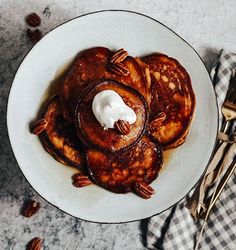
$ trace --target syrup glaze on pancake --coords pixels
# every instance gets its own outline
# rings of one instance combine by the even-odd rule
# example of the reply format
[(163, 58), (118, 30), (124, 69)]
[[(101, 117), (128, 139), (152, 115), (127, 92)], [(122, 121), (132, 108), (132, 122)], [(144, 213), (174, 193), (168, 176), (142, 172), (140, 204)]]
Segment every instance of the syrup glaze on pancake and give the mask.
[(87, 160), (88, 170), (92, 180), (98, 185), (104, 187), (104, 188), (116, 193), (125, 193), (133, 190), (135, 182), (143, 182), (149, 184), (156, 179), (160, 170), (162, 166), (163, 162), (162, 150), (159, 144), (154, 140), (148, 136), (144, 136), (137, 145), (128, 150), (119, 154), (105, 153), (99, 150), (92, 148), (87, 149), (86, 156)]
[(76, 134), (75, 126), (69, 123), (64, 119), (60, 102), (58, 96), (54, 96), (49, 102), (44, 113), (43, 117), (48, 123), (46, 128), (40, 135), (40, 139), (44, 147), (55, 159), (64, 164), (73, 166), (79, 168), (83, 165), (84, 159), (82, 149), (82, 144), (78, 138)]
[[(146, 125), (148, 118), (147, 105), (143, 96), (138, 92), (136, 90), (112, 80), (105, 80), (95, 85), (90, 85), (83, 93), (78, 100), (78, 104), (76, 110), (75, 121), (76, 125), (77, 133), (79, 137), (87, 146), (100, 148), (100, 149), (113, 152), (121, 150), (126, 150), (140, 140), (144, 133), (146, 129)], [(97, 120), (94, 115), (92, 109), (92, 103), (95, 95), (104, 90), (112, 90), (119, 94), (127, 106), (128, 106), (135, 112), (137, 117), (135, 123), (130, 125), (130, 132), (126, 135), (121, 134), (114, 129), (104, 129)]]
[[(174, 148), (182, 144), (185, 140), (188, 133), (194, 110), (195, 106), (195, 98), (191, 84), (190, 78), (188, 74), (178, 61), (163, 54), (156, 53), (143, 57), (142, 60), (150, 67), (151, 81), (151, 92), (152, 96), (150, 108), (150, 112), (149, 133), (153, 136), (163, 145), (164, 149)], [(163, 118), (163, 114), (166, 118), (164, 119), (160, 119), (160, 115)]]
[(69, 71), (65, 77), (62, 86), (60, 97), (61, 98), (66, 118), (73, 122), (74, 116), (74, 112), (77, 102), (79, 96), (88, 85), (97, 81), (104, 79), (112, 79), (124, 84), (130, 86), (140, 92), (145, 98), (148, 103), (150, 103), (150, 83), (147, 83), (149, 73), (147, 69), (145, 73), (144, 72), (143, 65), (139, 64), (133, 57), (129, 56), (122, 62), (122, 65), (129, 70), (129, 74), (125, 76), (120, 75), (113, 73), (109, 70), (110, 58), (115, 53), (107, 48), (101, 47), (95, 47), (93, 48), (87, 49), (80, 52), (77, 56)]
[[(126, 51), (121, 50), (121, 54), (125, 55), (121, 61), (111, 61), (118, 55), (103, 46), (80, 51), (69, 70), (64, 75), (58, 96), (54, 97), (49, 101), (43, 117), (48, 123), (46, 128), (39, 136), (45, 149), (59, 162), (79, 168), (85, 175), (89, 174), (93, 182), (106, 189), (116, 193), (124, 193), (132, 191), (145, 198), (141, 193), (147, 189), (140, 189), (137, 193), (137, 185), (141, 183), (147, 186), (156, 179), (163, 164), (162, 146), (166, 150), (183, 144), (188, 134), (195, 106), (195, 97), (193, 92), (189, 75), (178, 61), (163, 54), (156, 53), (140, 58), (135, 58), (128, 56)], [(137, 116), (136, 122), (130, 125), (130, 131), (127, 135), (113, 129), (104, 130), (93, 114), (92, 107), (92, 102), (96, 94), (104, 90), (113, 90), (119, 94), (127, 105), (134, 110)], [(120, 74), (112, 68), (117, 63), (127, 71)]]

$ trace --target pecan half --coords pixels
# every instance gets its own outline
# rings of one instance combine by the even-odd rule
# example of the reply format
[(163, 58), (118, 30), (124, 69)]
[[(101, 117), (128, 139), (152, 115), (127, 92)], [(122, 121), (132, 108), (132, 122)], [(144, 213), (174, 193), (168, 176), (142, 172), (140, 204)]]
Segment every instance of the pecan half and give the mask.
[(76, 187), (82, 187), (87, 186), (93, 183), (91, 181), (87, 175), (82, 175), (84, 174), (76, 173), (78, 174), (74, 174), (72, 177), (73, 182), (71, 183)]
[(32, 43), (36, 44), (42, 37), (42, 32), (38, 29), (35, 30), (27, 29), (27, 35)]
[(130, 125), (127, 121), (121, 120), (119, 120), (115, 122), (114, 126), (115, 130), (121, 134), (126, 135), (130, 133)]
[(128, 52), (126, 51), (122, 48), (118, 50), (112, 55), (111, 59), (110, 57), (110, 62), (113, 64), (120, 63), (125, 60), (128, 55)]
[(166, 121), (166, 113), (165, 112), (161, 112), (157, 114), (152, 117), (152, 121), (155, 121), (155, 124), (161, 124), (165, 119)]
[(155, 192), (153, 188), (147, 184), (143, 182), (136, 182), (134, 186), (135, 190), (137, 195), (145, 199), (147, 199), (151, 198), (151, 194), (152, 196)]
[(108, 70), (117, 75), (126, 76), (130, 73), (128, 69), (120, 63), (115, 63), (117, 64), (109, 64), (108, 69)]
[(38, 238), (40, 237), (36, 237), (34, 238), (27, 244), (27, 248), (25, 249), (30, 250), (40, 250), (42, 246), (42, 239)]
[(37, 14), (33, 12), (26, 16), (25, 20), (28, 25), (32, 27), (36, 27), (40, 25), (41, 23), (41, 19)]
[(40, 207), (40, 203), (32, 200), (32, 201), (29, 202), (25, 208), (22, 213), (22, 215), (26, 217), (30, 217), (37, 213)]
[(45, 119), (41, 119), (39, 120), (38, 120), (34, 126), (33, 125), (32, 132), (33, 134), (38, 135), (43, 132), (46, 128), (48, 123)]

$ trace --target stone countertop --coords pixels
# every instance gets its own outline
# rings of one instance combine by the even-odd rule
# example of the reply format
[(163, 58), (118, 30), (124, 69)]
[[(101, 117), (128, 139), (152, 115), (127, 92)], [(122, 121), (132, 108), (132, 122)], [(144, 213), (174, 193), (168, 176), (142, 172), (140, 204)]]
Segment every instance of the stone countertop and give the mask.
[[(29, 240), (37, 236), (44, 239), (44, 249), (56, 250), (63, 249), (113, 249), (117, 250), (140, 249), (145, 249), (141, 229), (145, 226), (145, 222), (135, 222), (124, 224), (99, 224), (87, 222), (71, 217), (49, 204), (37, 195), (23, 176), (18, 167), (10, 148), (5, 121), (7, 97), (15, 73), (21, 61), (32, 46), (25, 34), (26, 28), (24, 17), (31, 12), (37, 12), (42, 18), (41, 30), (45, 33), (67, 20), (79, 15), (97, 10), (110, 9), (125, 9), (140, 12), (150, 16), (162, 22), (172, 29), (190, 43), (200, 54), (209, 69), (221, 48), (227, 49), (236, 52), (236, 18), (235, 14), (236, 4), (235, 0), (224, 1), (220, 0), (200, 0), (196, 1), (180, 0), (161, 1), (151, 0), (140, 1), (136, 0), (119, 1), (113, 0), (77, 0), (71, 1), (63, 0), (57, 1), (53, 0), (29, 1), (0, 0), (0, 112), (1, 116), (0, 123), (0, 223), (0, 249), (23, 249)], [(34, 199), (41, 202), (40, 212), (31, 218), (25, 218), (19, 214), (23, 203), (26, 199)]]

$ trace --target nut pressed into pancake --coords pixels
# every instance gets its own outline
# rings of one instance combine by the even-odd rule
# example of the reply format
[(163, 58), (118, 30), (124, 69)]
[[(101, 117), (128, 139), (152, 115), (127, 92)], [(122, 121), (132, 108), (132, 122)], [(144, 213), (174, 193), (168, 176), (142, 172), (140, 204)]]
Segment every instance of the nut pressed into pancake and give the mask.
[(159, 144), (148, 136), (144, 136), (137, 145), (126, 151), (118, 154), (106, 153), (96, 149), (91, 148), (87, 150), (86, 154), (88, 171), (92, 179), (96, 184), (116, 193), (125, 193), (133, 190), (135, 183), (139, 182), (143, 182), (149, 184), (156, 179), (161, 168), (163, 163), (162, 149)]
[[(105, 80), (94, 85), (90, 85), (83, 93), (79, 98), (76, 110), (75, 121), (76, 125), (77, 133), (79, 137), (87, 146), (100, 148), (100, 149), (113, 152), (121, 150), (124, 150), (133, 145), (140, 140), (144, 133), (146, 128), (146, 124), (148, 120), (147, 107), (145, 100), (141, 94), (135, 90), (129, 87), (117, 82), (113, 80)], [(92, 109), (92, 103), (95, 95), (104, 90), (112, 90), (119, 94), (127, 106), (128, 106), (135, 112), (137, 117), (135, 123), (130, 125), (130, 132), (127, 134), (121, 134), (114, 129), (104, 129), (94, 116)]]
[(88, 49), (84, 50), (79, 53), (76, 58), (70, 69), (66, 75), (61, 87), (60, 96), (62, 102), (65, 114), (64, 114), (71, 122), (74, 117), (74, 111), (77, 104), (78, 97), (89, 84), (98, 81), (102, 79), (112, 79), (131, 87), (135, 89), (142, 94), (145, 98), (148, 104), (150, 103), (150, 83), (147, 83), (148, 78), (148, 74), (147, 69), (144, 73), (143, 63), (138, 63), (137, 60), (130, 56), (126, 57), (121, 63), (129, 72), (127, 75), (117, 74), (109, 70), (110, 64), (110, 58), (115, 53), (107, 48), (101, 47), (95, 47)]
[(169, 149), (174, 148), (182, 144), (186, 139), (190, 126), (195, 106), (195, 98), (191, 83), (190, 77), (184, 68), (180, 64), (178, 61), (163, 54), (156, 53), (143, 57), (142, 60), (149, 66), (151, 77), (151, 94), (152, 96), (150, 108), (149, 132), (153, 136), (160, 142), (165, 149)]
[(49, 102), (44, 113), (43, 117), (47, 122), (47, 126), (45, 130), (40, 134), (40, 139), (44, 147), (55, 159), (64, 164), (80, 168), (82, 167), (84, 160), (82, 149), (82, 145), (76, 134), (75, 126), (69, 123), (64, 119), (60, 102), (59, 97), (55, 95)]

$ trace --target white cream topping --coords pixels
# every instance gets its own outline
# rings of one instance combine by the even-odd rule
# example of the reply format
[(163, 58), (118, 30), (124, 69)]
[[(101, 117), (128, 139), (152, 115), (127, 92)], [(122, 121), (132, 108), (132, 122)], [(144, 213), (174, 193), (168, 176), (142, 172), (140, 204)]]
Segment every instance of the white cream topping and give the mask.
[(137, 118), (137, 117), (135, 113), (130, 107), (126, 105), (120, 95), (115, 92), (116, 91), (110, 90), (104, 90), (96, 94), (96, 95), (93, 100), (92, 107), (93, 112), (96, 118), (104, 129), (110, 128), (114, 128), (115, 121), (122, 120), (126, 121), (130, 124), (136, 123), (135, 122)]

